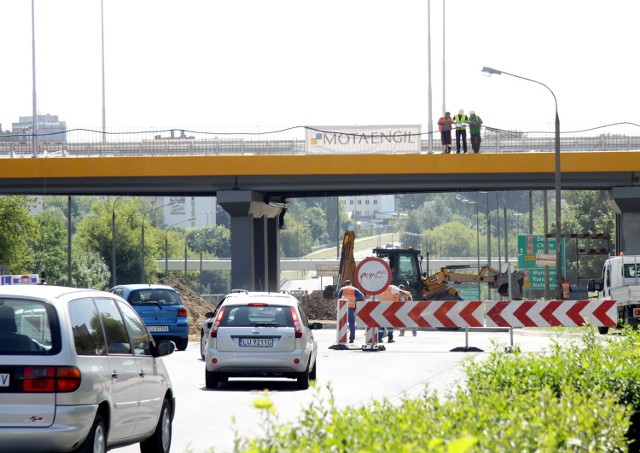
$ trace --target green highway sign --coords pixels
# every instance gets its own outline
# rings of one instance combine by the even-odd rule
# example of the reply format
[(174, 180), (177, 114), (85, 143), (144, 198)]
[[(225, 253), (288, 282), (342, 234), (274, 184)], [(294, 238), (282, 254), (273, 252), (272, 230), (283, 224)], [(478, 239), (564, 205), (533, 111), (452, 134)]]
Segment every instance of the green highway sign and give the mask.
[(555, 238), (549, 238), (548, 243), (548, 252), (545, 253), (545, 235), (518, 235), (518, 266), (520, 270), (542, 267), (535, 264), (537, 260), (546, 259), (550, 257), (542, 257), (545, 255), (552, 255), (555, 257), (550, 261), (555, 261), (556, 244)]
[[(556, 242), (555, 238), (548, 238), (548, 252), (545, 252), (545, 235), (518, 235), (518, 268), (525, 273), (524, 289), (545, 289), (545, 265), (549, 267), (549, 286), (554, 288), (556, 280)], [(565, 242), (565, 238), (561, 239), (561, 253), (564, 258)], [(565, 269), (565, 260), (561, 259), (563, 266), (563, 272)]]
[(479, 297), (478, 289), (477, 288), (471, 289), (473, 288), (469, 288), (465, 289), (458, 289), (458, 295), (464, 300), (479, 300), (480, 295)]

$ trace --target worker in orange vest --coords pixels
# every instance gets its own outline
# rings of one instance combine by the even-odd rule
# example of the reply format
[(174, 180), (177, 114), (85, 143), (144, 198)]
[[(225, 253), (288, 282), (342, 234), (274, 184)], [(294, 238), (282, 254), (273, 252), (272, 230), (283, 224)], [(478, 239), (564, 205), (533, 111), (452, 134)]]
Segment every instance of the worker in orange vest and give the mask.
[(349, 343), (353, 343), (355, 338), (356, 321), (355, 319), (356, 301), (360, 301), (365, 300), (365, 295), (357, 288), (352, 285), (350, 280), (345, 280), (344, 285), (338, 292), (338, 299), (347, 299), (348, 303), (348, 312), (349, 336)]
[(566, 281), (565, 277), (561, 277), (562, 292), (562, 296), (564, 300), (569, 300), (570, 298), (570, 289), (571, 291), (570, 284)]
[[(401, 291), (399, 287), (394, 285), (389, 285), (383, 292), (379, 294), (378, 299), (382, 302), (396, 302), (400, 300), (401, 295)], [(378, 342), (382, 342), (386, 331), (387, 337), (387, 342), (391, 343), (395, 342), (393, 336), (394, 331), (393, 327), (386, 327), (384, 328), (380, 328), (378, 334)]]

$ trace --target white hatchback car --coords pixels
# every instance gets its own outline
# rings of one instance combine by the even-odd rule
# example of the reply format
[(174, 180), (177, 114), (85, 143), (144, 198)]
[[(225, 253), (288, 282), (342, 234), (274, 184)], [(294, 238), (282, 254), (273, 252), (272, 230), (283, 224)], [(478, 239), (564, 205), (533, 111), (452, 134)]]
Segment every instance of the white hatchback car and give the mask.
[(154, 342), (141, 319), (128, 303), (114, 294), (95, 290), (37, 285), (0, 286), (0, 452), (104, 452), (112, 448), (139, 442), (142, 453), (167, 453), (170, 449), (175, 402), (171, 380), (160, 356), (172, 353), (176, 345), (170, 341)]
[(317, 343), (311, 330), (323, 328), (321, 323), (309, 323), (297, 299), (290, 295), (282, 293), (247, 293), (236, 294), (225, 300), (217, 310), (207, 340), (205, 354), (205, 379), (207, 388), (212, 389), (216, 388), (220, 382), (226, 382), (231, 377), (280, 377), (297, 379), (298, 389), (308, 389), (310, 380), (316, 380)]

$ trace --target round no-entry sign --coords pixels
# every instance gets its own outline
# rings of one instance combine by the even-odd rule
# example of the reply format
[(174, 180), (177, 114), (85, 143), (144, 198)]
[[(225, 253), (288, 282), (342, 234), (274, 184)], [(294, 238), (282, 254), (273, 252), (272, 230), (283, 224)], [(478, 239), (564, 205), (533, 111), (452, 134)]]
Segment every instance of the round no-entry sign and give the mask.
[(391, 282), (391, 270), (387, 262), (380, 258), (374, 257), (368, 257), (361, 261), (356, 268), (354, 279), (358, 287), (365, 293), (369, 295), (376, 295), (381, 293), (388, 287)]

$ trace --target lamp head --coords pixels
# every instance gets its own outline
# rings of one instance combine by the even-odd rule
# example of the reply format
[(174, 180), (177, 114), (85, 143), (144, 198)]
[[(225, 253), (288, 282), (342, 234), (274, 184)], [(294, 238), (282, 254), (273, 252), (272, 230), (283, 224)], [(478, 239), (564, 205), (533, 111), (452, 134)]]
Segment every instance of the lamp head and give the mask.
[(499, 75), (503, 74), (501, 73), (503, 72), (489, 67), (482, 67), (484, 68), (480, 71), (486, 75), (490, 76), (494, 74)]

